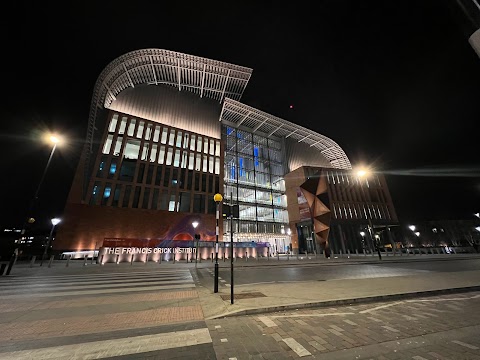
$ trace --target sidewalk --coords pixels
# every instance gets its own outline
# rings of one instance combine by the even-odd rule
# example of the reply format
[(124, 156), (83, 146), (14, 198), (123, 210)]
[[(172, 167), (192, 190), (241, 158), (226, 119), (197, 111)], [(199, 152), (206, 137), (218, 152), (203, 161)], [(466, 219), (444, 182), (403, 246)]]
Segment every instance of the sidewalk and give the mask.
[[(206, 319), (211, 319), (234, 316), (281, 311), (311, 307), (331, 306), (365, 302), (392, 300), (415, 297), (480, 290), (480, 270), (448, 273), (420, 273), (413, 276), (402, 276), (361, 279), (349, 279), (322, 281), (314, 281), (244, 285), (234, 287), (234, 304), (230, 303), (230, 287), (220, 288), (220, 293), (214, 294), (211, 289), (197, 288), (204, 313)], [(465, 255), (445, 256), (437, 255), (429, 258), (420, 256), (399, 258), (382, 258), (382, 261), (402, 262), (411, 261), (447, 261), (451, 259), (480, 259), (480, 255)], [(321, 263), (328, 266), (365, 263), (381, 264), (378, 258), (374, 260), (351, 259), (347, 261), (338, 259), (334, 262)], [(285, 265), (277, 261), (267, 265)], [(242, 266), (254, 266), (245, 264)], [(261, 266), (266, 265), (264, 261)]]

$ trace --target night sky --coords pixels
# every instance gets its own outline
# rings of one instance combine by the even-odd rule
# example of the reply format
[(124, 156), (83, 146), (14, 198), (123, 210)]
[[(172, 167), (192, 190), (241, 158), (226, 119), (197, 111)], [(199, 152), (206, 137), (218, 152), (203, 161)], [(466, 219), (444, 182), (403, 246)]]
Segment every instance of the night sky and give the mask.
[(38, 134), (45, 129), (57, 130), (68, 138), (68, 145), (56, 151), (40, 191), (37, 225), (49, 227), (48, 218), (61, 216), (85, 136), (92, 93), (96, 79), (109, 62), (130, 51), (146, 48), (160, 48), (250, 67), (254, 71), (242, 99), (243, 103), (314, 130), (334, 140), (344, 149), (352, 164), (367, 164), (384, 173), (400, 220), (407, 221), (434, 219), (469, 219), (480, 210), (480, 172), (478, 123), (480, 119), (480, 60), (468, 43), (469, 24), (457, 9), (454, 0), (367, 1), (332, 0), (311, 2), (214, 2), (178, 2), (177, 6), (164, 2), (125, 2), (111, 1), (83, 2), (60, 9), (57, 4), (35, 9), (32, 4), (20, 4), (21, 19), (8, 18), (3, 32), (8, 35), (4, 45), (3, 90), (9, 94), (4, 96), (1, 139), (2, 155), (2, 226), (21, 226), (46, 164), (50, 149), (40, 141)]

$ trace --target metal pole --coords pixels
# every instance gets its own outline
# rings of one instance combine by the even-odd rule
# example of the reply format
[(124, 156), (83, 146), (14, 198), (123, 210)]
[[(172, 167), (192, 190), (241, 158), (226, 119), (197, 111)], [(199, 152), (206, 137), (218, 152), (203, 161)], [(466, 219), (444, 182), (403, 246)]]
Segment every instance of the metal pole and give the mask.
[(49, 248), (53, 233), (55, 227), (56, 226), (52, 224), (52, 226), (47, 243), (46, 247), (45, 248), (44, 252), (41, 259), (40, 266), (44, 265), (43, 264), (44, 258), (46, 257), (48, 249)]
[(219, 268), (218, 259), (218, 248), (219, 228), (219, 202), (216, 202), (216, 233), (215, 252), (215, 256), (214, 277), (214, 293), (218, 293), (218, 283), (219, 271), (218, 266)]
[[(230, 280), (231, 286), (231, 304), (234, 304), (234, 274), (233, 253), (233, 217), (231, 213), (230, 220), (230, 235), (231, 233), (230, 242), (230, 252), (231, 272), (231, 282)], [(233, 192), (231, 192), (231, 205), (233, 205)]]

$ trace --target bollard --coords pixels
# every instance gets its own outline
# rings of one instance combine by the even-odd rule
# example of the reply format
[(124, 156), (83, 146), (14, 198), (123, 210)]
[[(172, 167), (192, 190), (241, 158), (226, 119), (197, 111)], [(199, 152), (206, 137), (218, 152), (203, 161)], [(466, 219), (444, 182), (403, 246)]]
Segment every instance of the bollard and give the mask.
[(359, 254), (358, 249), (355, 249), (355, 253), (357, 257)]
[(270, 252), (267, 248), (267, 261), (269, 261), (269, 256), (270, 258), (269, 254), (270, 256)]
[(158, 263), (161, 264), (162, 262), (162, 254), (160, 254)]
[(50, 268), (52, 264), (54, 257), (54, 255), (51, 255), (48, 266), (48, 268)]
[(149, 263), (148, 262), (148, 254), (145, 254), (145, 264)]
[(364, 248), (363, 251), (364, 256), (366, 256), (366, 252)]
[(289, 259), (290, 251), (287, 251), (287, 261), (289, 261)]
[(248, 252), (246, 249), (245, 254), (245, 259), (247, 263), (248, 260)]
[(211, 262), (213, 263), (214, 258), (213, 255), (213, 251), (211, 254)]
[(235, 263), (237, 258), (236, 254), (236, 250), (234, 253), (234, 258), (233, 259)]
[(30, 263), (30, 268), (32, 268), (35, 262), (36, 258), (35, 254), (34, 257), (33, 255)]
[(119, 255), (116, 255), (116, 263), (118, 266), (119, 262)]
[(347, 257), (350, 258), (350, 251), (351, 250), (347, 249)]
[(84, 261), (83, 266), (86, 266), (87, 264), (87, 259), (88, 259), (86, 255), (84, 257)]
[(317, 254), (316, 250), (314, 250), (315, 260), (317, 260)]
[(104, 259), (104, 255), (102, 253), (100, 260), (100, 264), (103, 265), (104, 264), (103, 259)]
[(131, 260), (130, 261), (131, 265), (133, 265), (134, 257), (133, 253), (131, 256)]
[(339, 257), (342, 258), (343, 257), (343, 253), (342, 250), (339, 250)]
[(176, 258), (176, 253), (174, 253), (173, 256), (173, 264), (175, 264)]
[(68, 255), (66, 265), (66, 267), (69, 267), (69, 263), (71, 258), (71, 255)]

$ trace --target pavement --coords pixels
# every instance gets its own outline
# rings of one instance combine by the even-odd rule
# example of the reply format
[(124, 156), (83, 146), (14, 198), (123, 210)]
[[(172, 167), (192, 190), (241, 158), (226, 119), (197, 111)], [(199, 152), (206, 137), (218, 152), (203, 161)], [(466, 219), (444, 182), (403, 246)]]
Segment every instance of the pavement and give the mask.
[[(262, 271), (267, 268), (309, 267), (319, 271), (341, 267), (351, 274), (346, 278), (322, 281), (276, 282), (239, 285), (234, 287), (234, 304), (230, 304), (230, 287), (226, 279), (220, 279), (222, 285), (218, 293), (213, 292), (213, 262), (209, 260), (198, 264), (182, 262), (144, 263), (96, 264), (72, 261), (67, 268), (65, 261), (54, 261), (51, 267), (18, 262), (9, 276), (0, 276), (0, 359), (75, 359), (79, 358), (154, 359), (289, 359), (328, 354), (329, 358), (357, 358), (356, 353), (364, 348), (381, 359), (395, 347), (404, 352), (400, 358), (428, 359), (441, 353), (448, 358), (456, 358), (454, 350), (441, 346), (445, 342), (441, 336), (448, 336), (458, 342), (452, 345), (476, 355), (480, 345), (473, 334), (478, 333), (479, 319), (477, 315), (469, 316), (464, 307), (452, 308), (453, 304), (463, 303), (470, 309), (479, 308), (480, 290), (480, 270), (447, 272), (411, 271), (398, 271), (399, 276), (381, 276), (388, 263), (406, 270), (411, 262), (437, 261), (442, 264), (455, 259), (460, 261), (459, 268), (478, 269), (477, 265), (461, 267), (462, 262), (480, 261), (480, 254), (395, 256), (394, 257), (356, 256), (328, 259), (313, 256), (261, 259), (238, 259), (233, 263), (238, 277), (242, 270)], [(375, 265), (375, 277), (355, 278), (358, 264)], [(449, 317), (443, 321), (433, 311), (422, 309), (425, 299), (432, 299), (432, 305), (440, 315)], [(221, 275), (229, 274), (230, 262), (219, 261)], [(434, 329), (436, 335), (430, 338), (430, 348), (421, 344)], [(328, 324), (314, 320), (328, 315)], [(413, 352), (408, 352), (413, 343), (417, 344)], [(342, 314), (348, 310), (348, 319)], [(414, 305), (408, 301), (420, 301)], [(469, 327), (461, 333), (467, 323)]]
[[(456, 293), (480, 290), (480, 270), (473, 271), (441, 272), (420, 272), (413, 275), (402, 276), (347, 279), (319, 281), (284, 282), (250, 284), (234, 287), (234, 300), (232, 305), (230, 287), (219, 287), (219, 293), (213, 293), (212, 288), (202, 287), (197, 287), (205, 319), (213, 319), (227, 317), (306, 308), (321, 307), (391, 300), (424, 296), (431, 296), (450, 293)], [(345, 266), (362, 263), (379, 265), (387, 263), (400, 263), (430, 261), (448, 261), (452, 259), (477, 259), (480, 263), (480, 254), (456, 254), (454, 255), (433, 255), (393, 257), (382, 257), (381, 261), (376, 257), (363, 257), (339, 258), (330, 260), (310, 258), (306, 258), (302, 260), (291, 260), (289, 265), (304, 266), (318, 266), (320, 272), (323, 266)], [(234, 263), (235, 268), (251, 266), (257, 266), (261, 272), (261, 266), (286, 266), (286, 261), (269, 260), (261, 263), (253, 261), (242, 263), (238, 261)], [(213, 275), (213, 268), (209, 272)]]

